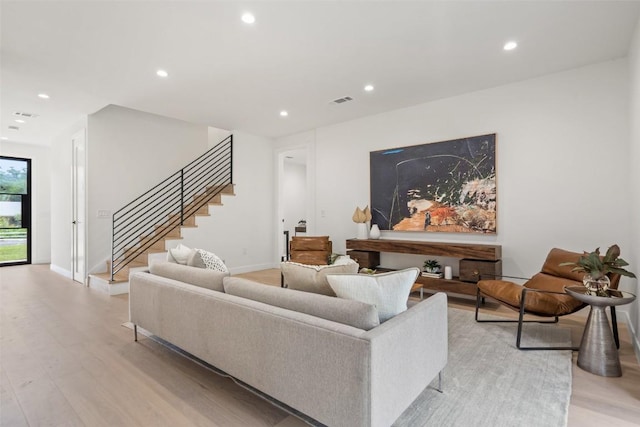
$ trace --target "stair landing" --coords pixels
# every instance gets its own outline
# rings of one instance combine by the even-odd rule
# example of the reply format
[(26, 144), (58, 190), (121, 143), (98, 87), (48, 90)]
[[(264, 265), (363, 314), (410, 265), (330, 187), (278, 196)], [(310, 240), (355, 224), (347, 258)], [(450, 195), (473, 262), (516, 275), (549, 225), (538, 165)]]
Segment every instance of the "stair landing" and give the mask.
[(129, 282), (128, 277), (126, 278), (115, 276), (113, 281), (111, 280), (110, 273), (98, 273), (89, 275), (89, 287), (97, 289), (111, 295), (117, 295), (129, 293)]

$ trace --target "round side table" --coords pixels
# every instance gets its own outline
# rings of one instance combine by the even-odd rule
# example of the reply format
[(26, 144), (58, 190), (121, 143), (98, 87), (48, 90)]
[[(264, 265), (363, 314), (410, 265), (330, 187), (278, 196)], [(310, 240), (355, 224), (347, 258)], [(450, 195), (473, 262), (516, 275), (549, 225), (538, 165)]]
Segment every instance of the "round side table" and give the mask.
[(617, 349), (615, 345), (611, 328), (605, 311), (606, 307), (628, 304), (634, 301), (636, 297), (632, 292), (616, 291), (620, 296), (603, 297), (587, 294), (587, 288), (580, 286), (565, 287), (566, 293), (579, 300), (590, 305), (590, 310), (581, 341), (577, 363), (580, 368), (597, 375), (609, 377), (621, 377), (622, 372)]

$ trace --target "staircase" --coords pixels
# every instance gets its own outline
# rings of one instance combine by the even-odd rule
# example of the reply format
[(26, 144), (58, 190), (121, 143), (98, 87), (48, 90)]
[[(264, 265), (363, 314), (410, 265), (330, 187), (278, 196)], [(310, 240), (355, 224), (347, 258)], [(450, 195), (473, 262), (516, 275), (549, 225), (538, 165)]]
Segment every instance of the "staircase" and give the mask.
[(107, 261), (107, 272), (89, 275), (89, 286), (101, 288), (111, 295), (128, 293), (128, 282), (130, 273), (137, 270), (146, 270), (151, 258), (164, 259), (167, 241), (182, 239), (181, 229), (197, 227), (196, 217), (209, 215), (209, 206), (222, 206), (222, 195), (234, 195), (234, 187), (232, 181), (232, 159), (233, 137), (229, 136), (207, 152), (113, 214), (113, 229), (111, 259)]

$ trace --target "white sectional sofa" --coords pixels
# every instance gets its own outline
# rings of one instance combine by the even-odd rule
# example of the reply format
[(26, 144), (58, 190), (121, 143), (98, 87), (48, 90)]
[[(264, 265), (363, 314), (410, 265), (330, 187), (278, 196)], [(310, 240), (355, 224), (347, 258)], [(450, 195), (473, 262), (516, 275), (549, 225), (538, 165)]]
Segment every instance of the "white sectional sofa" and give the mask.
[(179, 276), (189, 281), (193, 278), (187, 267), (175, 265), (154, 270), (166, 277), (150, 273), (135, 273), (130, 280), (130, 314), (132, 323), (143, 328), (270, 396), (328, 426), (390, 426), (439, 373), (447, 363), (447, 307), (445, 294), (437, 294), (412, 306), (384, 323), (379, 324), (375, 306), (364, 303), (265, 285), (217, 273), (203, 279), (202, 272), (196, 272), (196, 285), (172, 279)]

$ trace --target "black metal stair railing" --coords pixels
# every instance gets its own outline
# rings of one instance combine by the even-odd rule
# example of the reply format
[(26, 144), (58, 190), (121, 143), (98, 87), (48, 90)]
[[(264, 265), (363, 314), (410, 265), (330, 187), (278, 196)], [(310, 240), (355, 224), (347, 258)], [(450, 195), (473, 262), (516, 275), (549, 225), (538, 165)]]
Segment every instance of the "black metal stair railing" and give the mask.
[(160, 241), (178, 226), (184, 225), (185, 220), (194, 214), (232, 184), (233, 136), (230, 135), (205, 153), (143, 194), (114, 213), (112, 226), (111, 279), (121, 270)]

